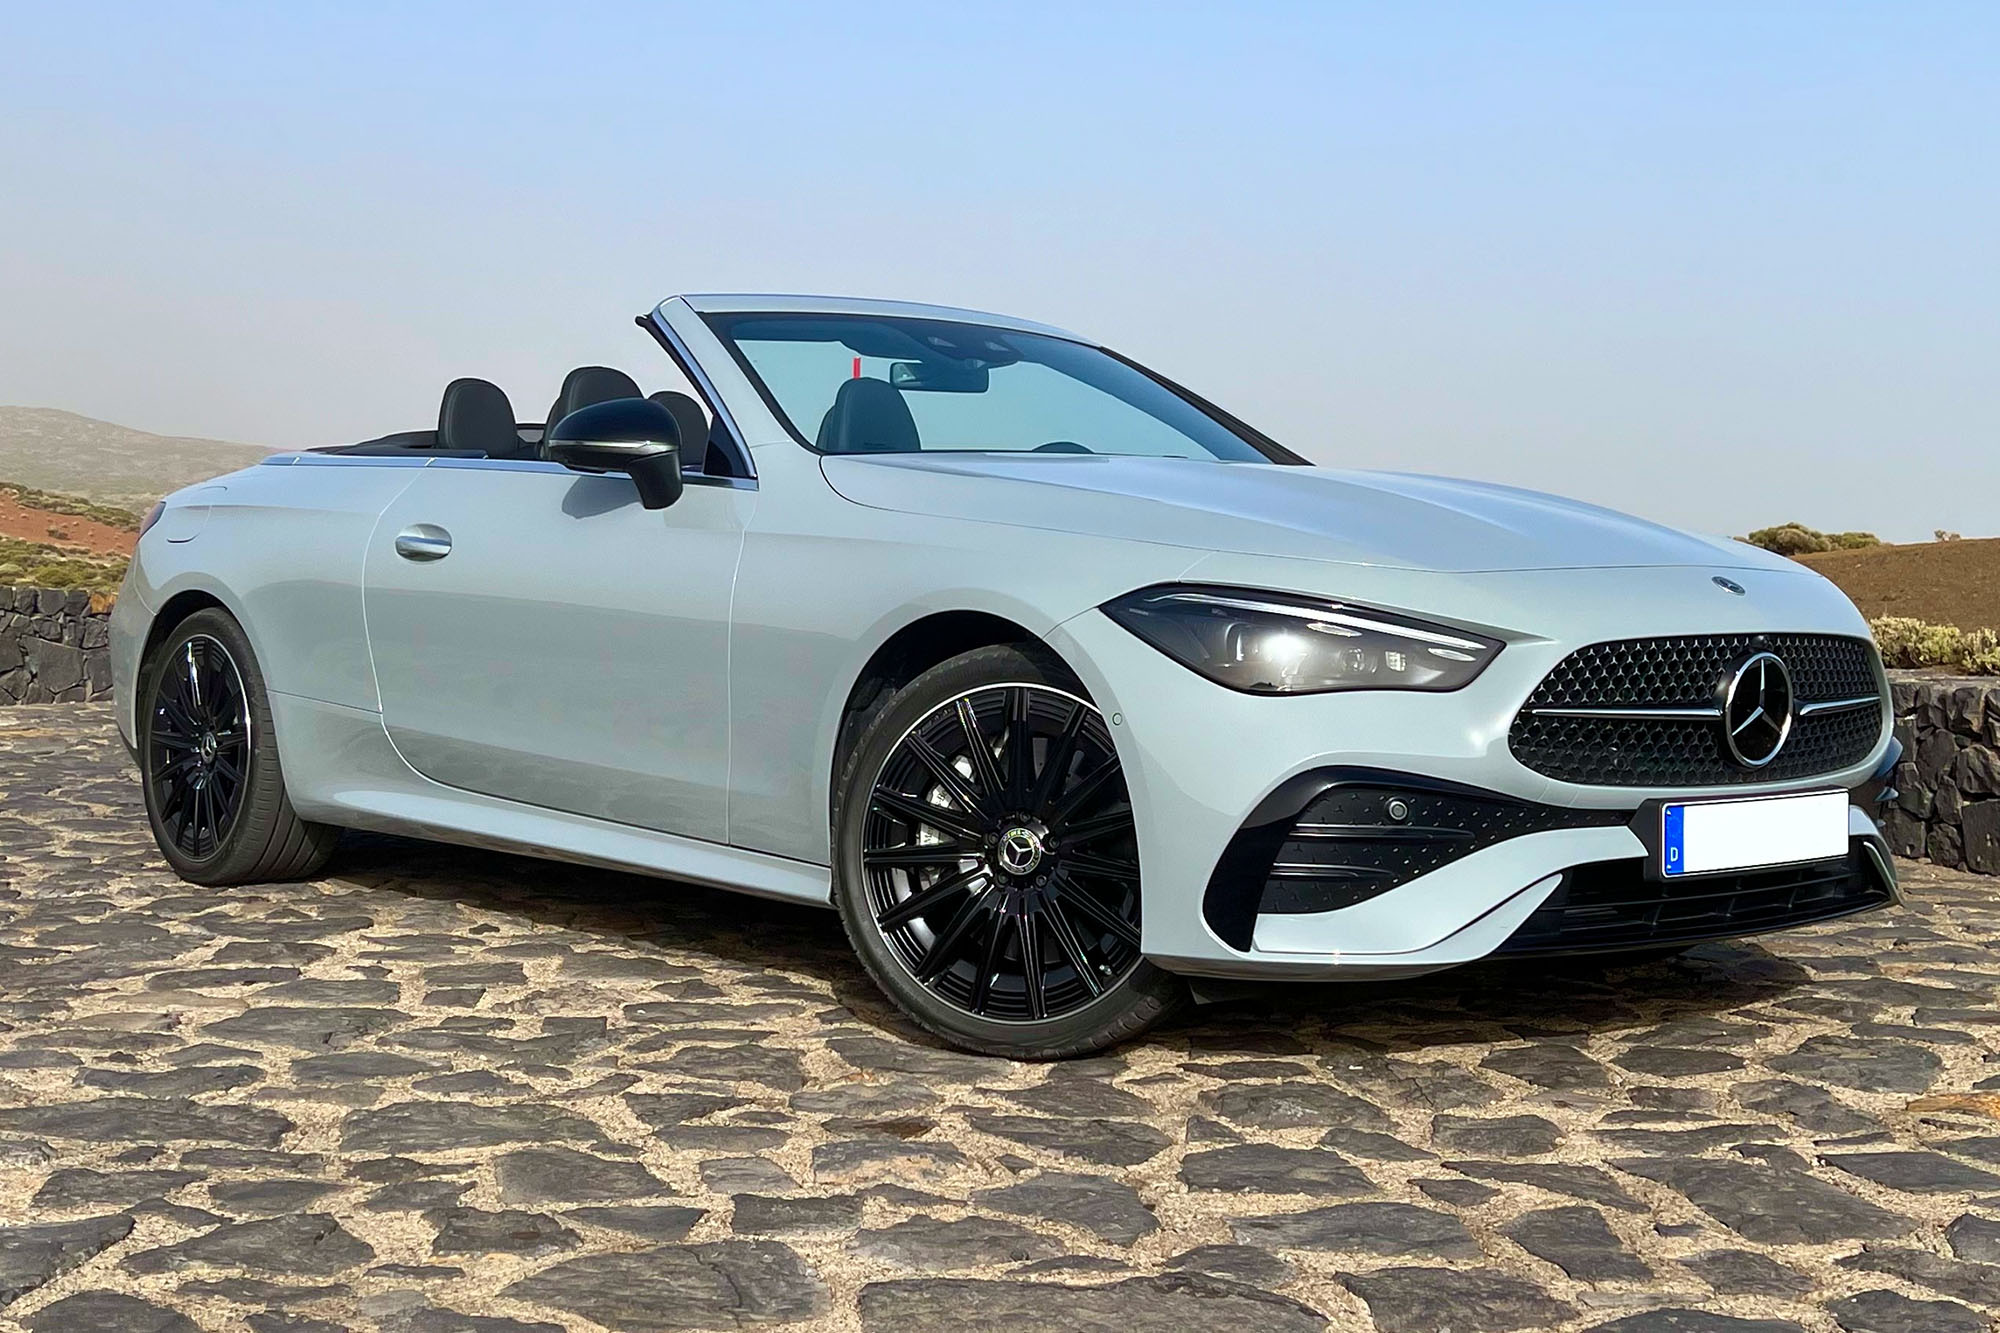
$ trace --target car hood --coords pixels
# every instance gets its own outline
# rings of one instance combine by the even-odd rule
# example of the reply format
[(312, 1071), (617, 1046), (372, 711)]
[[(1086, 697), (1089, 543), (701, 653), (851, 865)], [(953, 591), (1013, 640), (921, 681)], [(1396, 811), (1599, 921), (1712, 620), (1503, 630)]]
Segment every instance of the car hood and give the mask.
[(823, 473), (836, 492), (855, 503), (890, 510), (1217, 551), (1448, 572), (1655, 566), (1799, 570), (1793, 563), (1739, 542), (1701, 537), (1594, 506), (1521, 489), (1424, 475), (1169, 459), (967, 453), (823, 457)]

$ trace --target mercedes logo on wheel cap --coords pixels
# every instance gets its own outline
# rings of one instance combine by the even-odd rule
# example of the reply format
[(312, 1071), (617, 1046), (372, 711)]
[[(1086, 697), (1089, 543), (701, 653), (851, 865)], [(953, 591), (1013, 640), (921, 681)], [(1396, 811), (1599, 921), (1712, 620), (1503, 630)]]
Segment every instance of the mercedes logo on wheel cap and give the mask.
[(1008, 829), (999, 839), (995, 857), (1001, 869), (1013, 876), (1027, 876), (1038, 868), (1045, 856), (1045, 846), (1041, 837), (1033, 828), (1017, 826)]
[(1761, 768), (1774, 760), (1787, 741), (1794, 721), (1794, 688), (1789, 670), (1783, 661), (1771, 652), (1757, 652), (1744, 659), (1720, 683), (1722, 741), (1731, 757), (1747, 768)]

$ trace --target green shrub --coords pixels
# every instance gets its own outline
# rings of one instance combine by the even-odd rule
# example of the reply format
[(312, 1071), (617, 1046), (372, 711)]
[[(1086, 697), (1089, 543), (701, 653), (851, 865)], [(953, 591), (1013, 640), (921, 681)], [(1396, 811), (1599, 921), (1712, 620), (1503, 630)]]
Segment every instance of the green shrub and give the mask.
[(1833, 549), (1832, 544), (1824, 535), (1795, 522), (1752, 531), (1744, 540), (1751, 544), (1787, 557)]
[(96, 594), (109, 595), (115, 593), (122, 582), (128, 562), (125, 558), (81, 556), (60, 548), (0, 536), (0, 585), (30, 586), (39, 588), (84, 589)]
[(1787, 523), (1754, 531), (1742, 539), (1748, 543), (1785, 556), (1792, 556), (1842, 549), (1858, 549), (1881, 545), (1881, 540), (1872, 533), (1858, 532), (1824, 533), (1796, 522)]
[(1871, 621), (1871, 628), (1886, 665), (1893, 668), (1940, 668), (1968, 675), (2000, 675), (2000, 631), (1985, 628), (1969, 630), (1950, 625), (1936, 625), (1912, 618), (1888, 616)]

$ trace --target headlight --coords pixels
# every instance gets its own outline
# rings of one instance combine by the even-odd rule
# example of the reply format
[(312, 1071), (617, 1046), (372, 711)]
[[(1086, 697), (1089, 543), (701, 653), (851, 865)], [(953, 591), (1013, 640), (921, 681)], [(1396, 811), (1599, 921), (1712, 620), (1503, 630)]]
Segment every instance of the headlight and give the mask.
[(1249, 693), (1296, 694), (1359, 689), (1450, 691), (1471, 682), (1504, 646), (1497, 640), (1371, 608), (1281, 594), (1219, 588), (1167, 587), (1141, 590), (1103, 606), (1111, 618), (1159, 650), (1219, 684)]

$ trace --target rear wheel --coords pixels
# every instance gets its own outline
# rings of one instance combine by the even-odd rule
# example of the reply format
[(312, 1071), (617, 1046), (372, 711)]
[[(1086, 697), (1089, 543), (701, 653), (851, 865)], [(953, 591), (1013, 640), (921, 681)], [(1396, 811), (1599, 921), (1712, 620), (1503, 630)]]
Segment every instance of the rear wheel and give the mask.
[(187, 618), (162, 640), (143, 665), (140, 684), (139, 759), (148, 818), (161, 852), (178, 875), (197, 884), (216, 885), (309, 877), (324, 865), (338, 837), (338, 828), (300, 819), (286, 796), (264, 680), (242, 629), (228, 613), (210, 607)]
[(901, 691), (866, 725), (843, 768), (835, 819), (837, 902), (850, 938), (875, 981), (919, 1024), (963, 1047), (1018, 1058), (1052, 1058), (1095, 1050), (1137, 1034), (1170, 1010), (1185, 993), (1180, 981), (1147, 962), (1140, 952), (1141, 892), (1133, 811), (1108, 724), (1059, 662), (1043, 652), (994, 646), (965, 654), (927, 672)]

